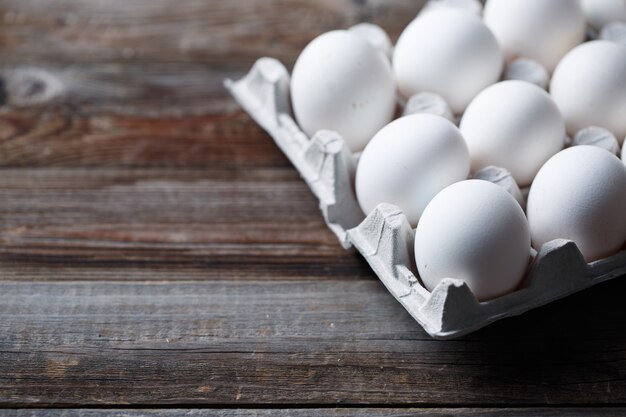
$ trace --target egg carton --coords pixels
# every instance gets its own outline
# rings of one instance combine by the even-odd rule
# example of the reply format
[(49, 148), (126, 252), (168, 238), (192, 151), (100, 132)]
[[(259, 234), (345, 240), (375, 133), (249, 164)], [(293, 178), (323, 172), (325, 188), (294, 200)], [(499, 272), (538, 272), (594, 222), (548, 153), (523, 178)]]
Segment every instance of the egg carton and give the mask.
[[(518, 290), (493, 300), (479, 302), (465, 282), (452, 278), (445, 278), (431, 293), (419, 282), (413, 257), (414, 232), (401, 210), (393, 205), (382, 204), (366, 217), (360, 208), (352, 186), (358, 158), (351, 154), (343, 140), (338, 134), (330, 131), (320, 131), (310, 140), (301, 130), (291, 116), (289, 100), (289, 73), (281, 63), (271, 58), (260, 58), (247, 75), (239, 81), (226, 80), (225, 85), (239, 103), (261, 127), (267, 131), (296, 168), (318, 199), (325, 220), (344, 248), (355, 248), (366, 260), (389, 291), (434, 339), (452, 339), (475, 331), (497, 320), (518, 315), (597, 284), (626, 274), (626, 250), (608, 258), (587, 264), (575, 243), (567, 240), (555, 240), (544, 245), (539, 252), (533, 254), (526, 277)], [(519, 201), (523, 197), (514, 182), (500, 171), (491, 169), (483, 173), (483, 177), (507, 188)]]

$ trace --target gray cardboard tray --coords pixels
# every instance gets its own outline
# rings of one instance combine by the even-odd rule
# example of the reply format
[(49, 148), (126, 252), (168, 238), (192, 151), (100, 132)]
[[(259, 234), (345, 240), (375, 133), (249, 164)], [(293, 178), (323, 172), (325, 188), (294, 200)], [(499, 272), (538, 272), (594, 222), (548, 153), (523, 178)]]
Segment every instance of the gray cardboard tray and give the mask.
[[(239, 103), (263, 129), (267, 131), (293, 164), (319, 200), (322, 213), (328, 226), (337, 236), (342, 246), (347, 249), (354, 247), (366, 260), (389, 291), (430, 335), (437, 339), (452, 339), (472, 332), (500, 319), (518, 315), (597, 284), (626, 274), (626, 249), (611, 257), (587, 264), (574, 242), (563, 240), (556, 240), (545, 244), (533, 258), (526, 277), (518, 290), (490, 301), (479, 303), (464, 281), (446, 277), (431, 293), (424, 288), (418, 278), (413, 257), (414, 232), (401, 210), (389, 204), (382, 204), (365, 218), (355, 197), (352, 184), (357, 161), (338, 134), (330, 131), (320, 131), (310, 140), (299, 128), (290, 113), (289, 96), (290, 75), (281, 63), (271, 58), (260, 58), (244, 78), (238, 81), (226, 80), (225, 85)], [(514, 194), (519, 193), (519, 189), (510, 191)]]

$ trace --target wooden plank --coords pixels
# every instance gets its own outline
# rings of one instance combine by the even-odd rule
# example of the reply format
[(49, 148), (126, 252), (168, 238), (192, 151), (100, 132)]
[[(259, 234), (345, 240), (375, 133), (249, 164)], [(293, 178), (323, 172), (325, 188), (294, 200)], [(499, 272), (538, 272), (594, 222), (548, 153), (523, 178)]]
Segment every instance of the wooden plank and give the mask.
[(38, 280), (59, 279), (92, 280), (216, 279), (220, 280), (247, 279), (299, 280), (338, 278), (372, 278), (372, 271), (359, 257), (343, 250), (325, 225), (315, 199), (298, 175), (291, 169), (222, 170), (214, 169), (30, 169), (0, 170), (0, 279)]
[(225, 78), (241, 78), (250, 68), (224, 68), (204, 63), (147, 63), (143, 62), (115, 63), (94, 63), (65, 65), (50, 63), (27, 66), (20, 64), (11, 65), (1, 61), (4, 100), (8, 105), (21, 108), (46, 104), (61, 104), (82, 115), (108, 111), (120, 114), (138, 114), (175, 117), (224, 113), (237, 108), (224, 87), (223, 82)]
[(0, 167), (66, 166), (75, 167), (114, 166), (145, 167), (289, 167), (289, 163), (270, 138), (234, 101), (223, 86), (224, 78), (238, 79), (244, 72), (229, 70), (217, 70), (207, 65), (181, 64), (91, 65), (65, 67), (51, 66), (23, 69), (4, 66), (5, 106), (0, 107)]
[(626, 313), (622, 301), (626, 280), (606, 284), (521, 317), (507, 320), (459, 341), (433, 342), (375, 280), (345, 281), (271, 282), (92, 283), (76, 282), (31, 283), (3, 282), (0, 287), (0, 406), (157, 405), (230, 404), (234, 406), (285, 404), (448, 406), (626, 405)]
[(0, 42), (3, 63), (25, 64), (57, 62), (62, 63), (139, 61), (146, 62), (207, 62), (247, 67), (259, 56), (270, 55), (290, 63), (308, 42), (320, 33), (330, 30), (348, 27), (360, 21), (372, 21), (385, 27), (395, 38), (417, 13), (424, 0), (355, 1), (345, 0), (270, 0), (259, 2), (240, 0), (205, 1), (201, 0), (161, 0), (141, 1), (111, 0), (104, 2), (73, 0), (46, 2), (35, 0), (4, 0), (0, 5), (0, 16), (3, 20), (0, 30)]
[(326, 409), (159, 409), (155, 410), (141, 409), (40, 409), (0, 410), (0, 417), (36, 417), (40, 416), (59, 417), (166, 417), (183, 415), (187, 417), (407, 417), (430, 416), (482, 417), (524, 417), (528, 416), (557, 417), (580, 416), (617, 417), (626, 415), (626, 408), (607, 408), (596, 407), (592, 408), (505, 408), (498, 409), (472, 408), (438, 409), (434, 408), (378, 409), (374, 408)]
[(68, 108), (54, 108), (41, 111), (17, 110), (0, 114), (0, 167), (96, 167), (100, 166), (123, 167), (202, 167), (206, 168), (289, 167), (289, 163), (270, 138), (244, 112), (238, 111), (226, 115), (173, 118), (136, 117), (127, 115), (103, 114), (92, 116), (81, 115)]
[(282, 59), (289, 68), (305, 44), (323, 31), (345, 27), (363, 20), (372, 20), (383, 25), (395, 37), (421, 6), (422, 1), (394, 0), (390, 2), (310, 1), (275, 0), (260, 2), (236, 1), (164, 0), (137, 2), (121, 0), (94, 3), (77, 0), (42, 3), (35, 0), (8, 0), (0, 4), (0, 17), (5, 17), (0, 29), (0, 68), (4, 92), (0, 101), (9, 105), (0, 109), (0, 166), (289, 166), (285, 158), (256, 124), (241, 112), (222, 86), (224, 78), (240, 78), (260, 56), (269, 55)]
[(423, 1), (399, 0), (380, 2), (271, 0), (262, 2), (232, 1), (175, 0), (90, 2), (75, 0), (42, 3), (35, 0), (8, 0), (0, 3), (0, 61), (3, 90), (0, 101), (10, 105), (0, 109), (0, 166), (234, 166), (287, 166), (286, 159), (254, 123), (241, 112), (222, 86), (223, 79), (241, 77), (257, 58), (266, 55), (276, 56), (290, 66), (305, 44), (323, 31), (345, 27), (363, 20), (372, 20), (388, 28), (394, 37), (417, 12)]

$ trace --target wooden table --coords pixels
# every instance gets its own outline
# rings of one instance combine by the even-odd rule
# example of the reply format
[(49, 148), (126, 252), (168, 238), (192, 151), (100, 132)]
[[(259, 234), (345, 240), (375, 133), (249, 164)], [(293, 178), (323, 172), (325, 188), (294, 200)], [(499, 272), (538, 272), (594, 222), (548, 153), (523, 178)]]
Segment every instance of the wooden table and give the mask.
[(0, 0), (0, 63), (2, 70), (0, 131), (0, 416), (175, 416), (185, 410), (188, 416), (363, 416), (390, 417), (425, 415), (498, 416), (555, 415), (626, 415), (626, 280), (617, 280), (514, 319), (506, 320), (458, 341), (433, 341), (386, 291), (360, 256), (342, 250), (323, 222), (315, 199), (269, 137), (234, 103), (222, 86), (223, 78), (243, 76), (258, 56), (269, 55), (291, 65), (304, 45), (317, 34), (364, 20), (382, 24), (395, 38), (420, 7), (420, 1), (203, 0)]

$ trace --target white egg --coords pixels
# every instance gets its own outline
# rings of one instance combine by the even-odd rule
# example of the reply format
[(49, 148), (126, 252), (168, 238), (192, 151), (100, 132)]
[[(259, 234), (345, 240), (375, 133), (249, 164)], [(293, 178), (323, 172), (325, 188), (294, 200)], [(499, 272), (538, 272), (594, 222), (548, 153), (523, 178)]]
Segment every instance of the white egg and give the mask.
[(505, 81), (490, 86), (478, 95), (468, 107), (460, 123), (460, 128), (469, 149), (473, 172), (490, 165), (498, 166), (507, 169), (513, 176), (520, 186), (528, 186), (543, 164), (552, 156), (563, 148), (565, 125), (557, 106), (546, 92), (536, 85), (522, 81)]
[(531, 240), (528, 224), (523, 211), (517, 201), (505, 190), (499, 186), (482, 180), (467, 180), (447, 187), (434, 198), (423, 213), (416, 230), (415, 243), (415, 257), (420, 277), (427, 289), (432, 291), (443, 278), (456, 278), (465, 281), (477, 298), (481, 301), (492, 299), (512, 291), (518, 287), (523, 277), (530, 259)]
[(582, 0), (581, 4), (588, 22), (592, 26), (596, 29), (599, 30), (607, 24), (614, 22), (626, 22), (626, 0)]
[(592, 41), (581, 45), (577, 47), (564, 57), (553, 74), (550, 91), (566, 121), (568, 133), (573, 136), (581, 129), (591, 126), (596, 126), (608, 129), (621, 141), (626, 135), (626, 47), (614, 42), (604, 41)]
[(358, 164), (356, 175), (356, 195), (364, 213), (369, 214), (379, 203), (389, 203), (400, 207), (412, 225), (416, 225), (425, 207), (438, 192), (452, 183), (466, 179), (469, 173), (469, 157), (466, 145), (457, 127), (443, 117), (427, 114), (414, 114), (396, 120), (385, 127), (375, 136), (365, 149)]
[(393, 49), (393, 45), (389, 36), (381, 27), (370, 23), (360, 23), (348, 29), (351, 32), (365, 39), (366, 40), (388, 59), (391, 59)]
[(487, 0), (484, 10), (484, 18), (485, 22), (495, 35), (508, 61), (520, 57), (533, 59), (541, 63), (551, 72), (566, 53), (584, 40), (586, 28), (585, 18), (578, 0)]
[(393, 67), (401, 94), (406, 98), (421, 92), (427, 92), (439, 94), (446, 100), (455, 113), (461, 113), (476, 94), (489, 85), (497, 81), (501, 73), (503, 64), (501, 52), (495, 38), (479, 17), (468, 11), (452, 8), (437, 8), (419, 15), (405, 30), (400, 37), (396, 46), (393, 57)]
[(392, 119), (396, 104), (395, 97), (395, 83), (389, 61), (363, 37), (349, 31), (332, 31), (317, 37), (303, 50), (294, 67), (291, 84), (291, 99), (296, 118), (302, 130), (310, 136), (323, 129), (335, 131), (341, 135), (353, 152), (362, 150), (375, 133)]
[(561, 238), (574, 241), (587, 261), (597, 260), (612, 255), (620, 249), (626, 240), (626, 166), (615, 156), (603, 149), (593, 146), (576, 146), (565, 150), (556, 155), (547, 162), (538, 174), (530, 190), (527, 203), (527, 212), (534, 246), (538, 251), (542, 245), (552, 240)]
[(428, 0), (424, 5), (420, 12), (421, 13), (427, 12), (435, 10), (439, 8), (455, 8), (471, 12), (478, 16), (480, 16), (482, 13), (483, 6), (480, 0)]

